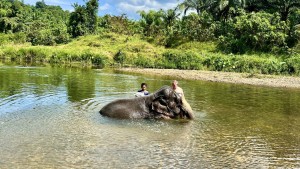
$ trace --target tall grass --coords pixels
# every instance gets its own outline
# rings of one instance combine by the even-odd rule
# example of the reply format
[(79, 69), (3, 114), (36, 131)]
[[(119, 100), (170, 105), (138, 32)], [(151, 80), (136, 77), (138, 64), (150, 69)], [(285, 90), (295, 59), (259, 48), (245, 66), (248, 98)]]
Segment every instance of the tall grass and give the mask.
[(143, 40), (138, 36), (129, 36), (112, 33), (104, 33), (101, 35), (93, 35), (78, 38), (67, 44), (55, 46), (39, 46), (7, 44), (0, 46), (0, 57), (14, 61), (41, 62), (56, 64), (64, 64), (79, 63), (83, 66), (95, 66), (99, 67), (112, 66), (127, 66), (151, 68), (185, 69), (206, 70), (216, 71), (241, 72), (269, 74), (300, 75), (300, 54), (274, 56), (274, 55), (262, 53), (251, 53), (242, 55), (224, 54), (217, 51), (216, 46), (213, 42), (199, 43), (201, 42), (189, 42), (181, 45), (175, 48), (169, 48), (167, 49), (162, 46), (156, 46)]

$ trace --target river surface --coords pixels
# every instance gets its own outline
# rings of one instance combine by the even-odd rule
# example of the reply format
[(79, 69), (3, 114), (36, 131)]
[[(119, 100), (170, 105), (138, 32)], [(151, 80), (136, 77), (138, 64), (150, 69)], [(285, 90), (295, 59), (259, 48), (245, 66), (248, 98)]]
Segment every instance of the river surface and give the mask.
[(147, 168), (300, 168), (300, 89), (272, 88), (177, 79), (184, 91), (187, 100), (195, 112), (195, 120), (191, 121), (173, 120), (120, 120), (104, 117), (99, 114), (99, 110), (106, 104), (118, 98), (133, 98), (134, 93), (140, 88), (140, 83), (144, 82), (148, 83), (148, 89), (152, 93), (164, 85), (170, 85), (172, 79), (168, 77), (152, 76), (118, 72), (113, 70), (68, 68), (62, 67), (5, 65), (1, 64), (0, 72), (0, 168)]

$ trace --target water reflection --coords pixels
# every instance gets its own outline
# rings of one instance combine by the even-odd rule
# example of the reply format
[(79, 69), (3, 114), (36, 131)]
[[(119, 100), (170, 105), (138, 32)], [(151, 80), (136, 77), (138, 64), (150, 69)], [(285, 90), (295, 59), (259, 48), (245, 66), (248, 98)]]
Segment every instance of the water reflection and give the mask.
[(0, 66), (0, 73), (0, 168), (98, 168), (102, 166), (106, 168), (300, 168), (300, 118), (299, 111), (300, 91), (296, 89), (286, 89), (258, 87), (187, 80), (179, 80), (180, 86), (184, 89), (186, 98), (195, 111), (196, 119), (192, 121), (120, 120), (112, 119), (100, 116), (98, 112), (104, 105), (115, 99), (132, 97), (142, 82), (147, 82), (152, 93), (164, 85), (170, 85), (172, 79), (167, 77), (144, 75), (116, 72), (112, 70), (96, 70), (45, 66), (41, 67), (7, 66)]
[(70, 101), (74, 102), (89, 98), (91, 98), (95, 96), (95, 72), (90, 69), (69, 69), (71, 70), (67, 70), (66, 73), (67, 78), (66, 83), (69, 99)]
[[(204, 107), (202, 104), (201, 109), (207, 112), (209, 112), (207, 118), (210, 118), (217, 122), (219, 126), (217, 134), (220, 135), (220, 141), (228, 143), (227, 138), (222, 138), (225, 135), (238, 137), (234, 139), (240, 142), (242, 138), (254, 138), (254, 141), (261, 140), (259, 144), (249, 142), (254, 146), (252, 150), (256, 150), (252, 153), (263, 155), (264, 151), (266, 157), (280, 159), (287, 159), (291, 161), (295, 161), (299, 165), (299, 158), (289, 158), (299, 153), (300, 143), (299, 145), (300, 137), (298, 129), (300, 120), (299, 113), (299, 105), (295, 100), (300, 100), (299, 90), (291, 89), (266, 88), (260, 87), (247, 86), (227, 84), (218, 84), (212, 83), (208, 85), (202, 82), (194, 82), (192, 83), (199, 83), (193, 87), (197, 88), (202, 94), (201, 98), (205, 99)], [(275, 162), (271, 161), (276, 166), (278, 161)], [(187, 90), (196, 90), (194, 89), (188, 88)]]

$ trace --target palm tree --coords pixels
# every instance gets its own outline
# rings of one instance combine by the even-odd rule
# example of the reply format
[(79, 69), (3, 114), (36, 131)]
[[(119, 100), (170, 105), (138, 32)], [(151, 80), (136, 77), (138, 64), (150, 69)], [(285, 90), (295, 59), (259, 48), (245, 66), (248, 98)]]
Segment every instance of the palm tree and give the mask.
[(172, 9), (170, 9), (166, 11), (162, 11), (162, 19), (163, 19), (166, 26), (166, 27), (170, 27), (173, 26), (177, 18), (179, 17), (181, 13), (179, 13), (177, 12), (178, 8), (177, 6), (174, 10)]
[(300, 1), (298, 0), (263, 0), (263, 2), (267, 5), (265, 6), (269, 6), (273, 12), (280, 12), (282, 21), (286, 21), (287, 20), (290, 13), (294, 10), (298, 8), (299, 10), (300, 6)]
[(244, 8), (245, 6), (246, 0), (217, 0), (213, 5), (211, 8), (212, 9), (211, 12), (215, 11), (217, 19), (219, 20), (223, 18), (224, 19), (228, 19), (229, 15), (230, 17), (230, 12), (236, 13), (237, 9), (240, 8)]
[(161, 10), (159, 11), (158, 11), (151, 10), (147, 12), (143, 11), (139, 11), (141, 18), (140, 23), (141, 21), (141, 26), (143, 27), (144, 35), (149, 36), (153, 36), (159, 33), (160, 29), (159, 28), (162, 24), (162, 20), (161, 16), (163, 15)]
[(263, 10), (272, 13), (279, 12), (281, 15), (281, 19), (282, 21), (286, 21), (288, 18), (290, 13), (294, 11), (295, 9), (299, 9), (300, 7), (300, 1), (298, 0), (247, 0), (246, 8), (247, 12), (258, 11)]
[(184, 9), (184, 15), (186, 15), (187, 11), (190, 10), (196, 10), (196, 11), (199, 16), (204, 10), (209, 10), (217, 0), (183, 0), (185, 1), (180, 4), (179, 3), (179, 7)]

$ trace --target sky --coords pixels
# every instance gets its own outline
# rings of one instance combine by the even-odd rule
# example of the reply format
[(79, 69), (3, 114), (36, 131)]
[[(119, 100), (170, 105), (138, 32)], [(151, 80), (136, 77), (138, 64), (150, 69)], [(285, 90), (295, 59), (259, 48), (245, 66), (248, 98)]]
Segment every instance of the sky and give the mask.
[[(105, 14), (116, 15), (126, 14), (129, 19), (139, 19), (139, 15), (136, 11), (145, 10), (143, 11), (156, 10), (163, 9), (165, 10), (170, 9), (174, 9), (179, 3), (183, 1), (184, 0), (99, 0), (99, 10), (98, 12), (99, 16), (104, 16)], [(51, 5), (60, 6), (65, 10), (73, 11), (73, 9), (72, 4), (77, 3), (81, 5), (82, 5), (86, 4), (84, 0), (44, 0), (44, 1), (47, 5)], [(24, 0), (25, 5), (26, 4), (35, 5), (36, 2), (42, 0)]]

